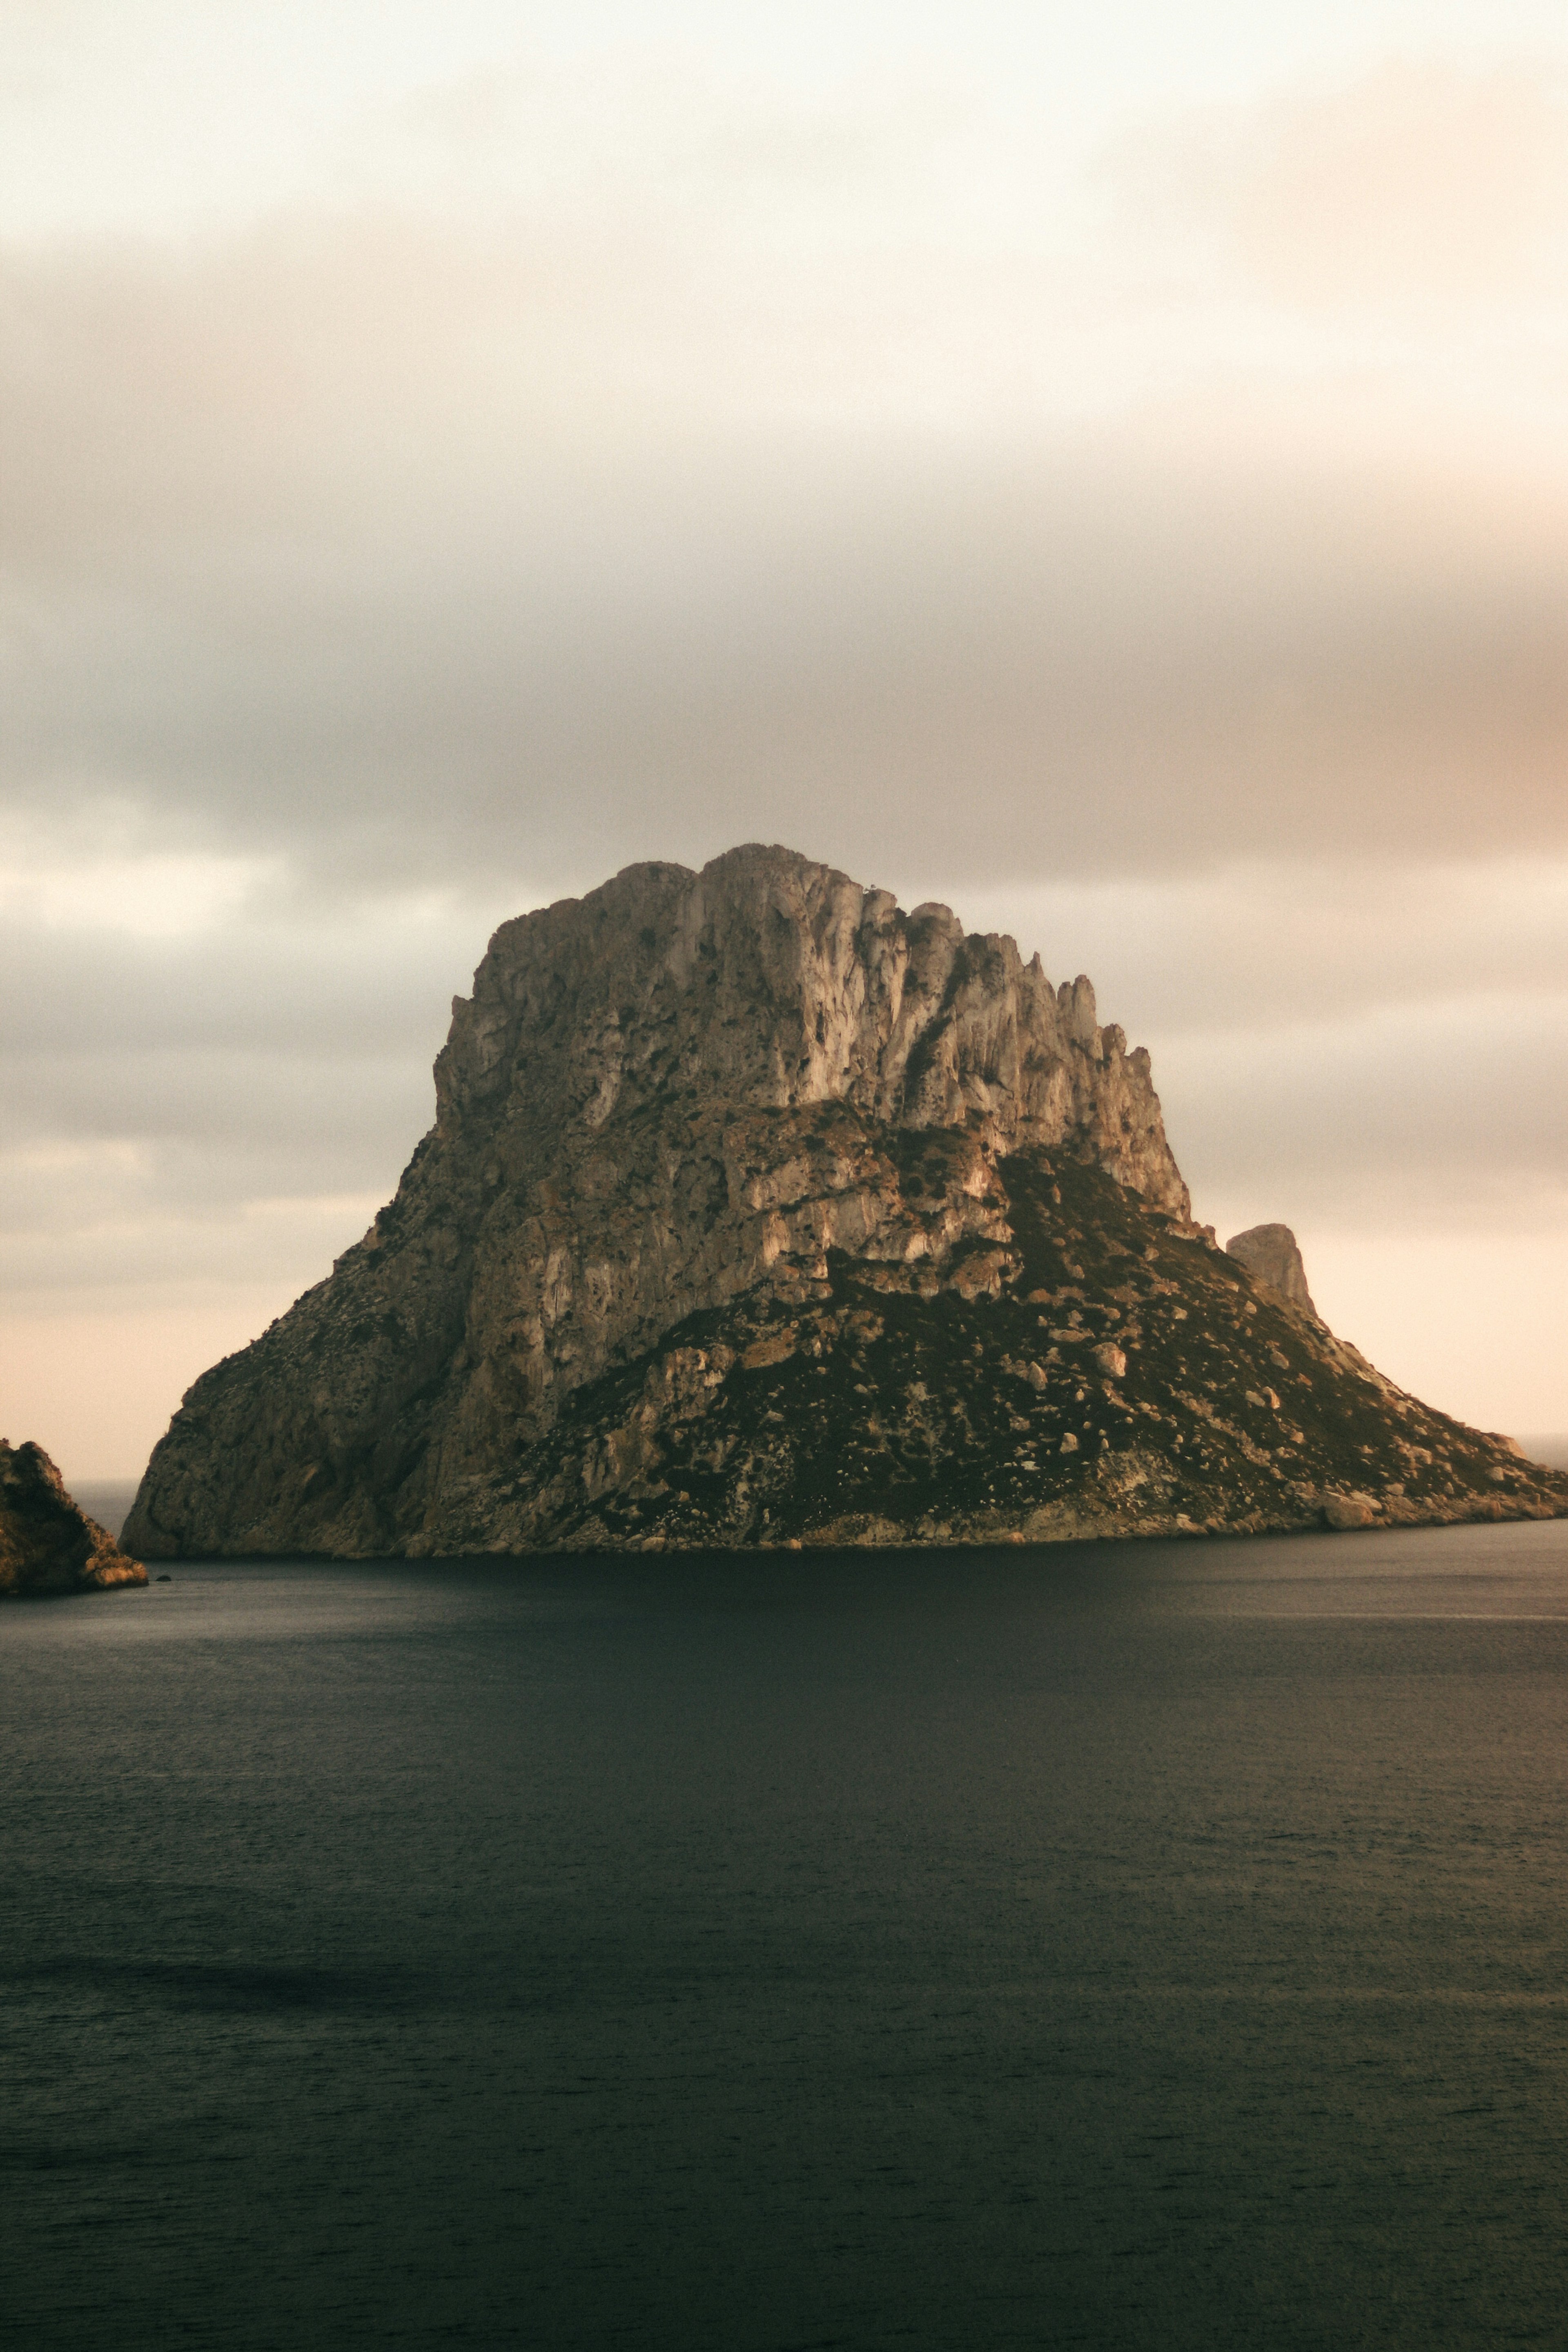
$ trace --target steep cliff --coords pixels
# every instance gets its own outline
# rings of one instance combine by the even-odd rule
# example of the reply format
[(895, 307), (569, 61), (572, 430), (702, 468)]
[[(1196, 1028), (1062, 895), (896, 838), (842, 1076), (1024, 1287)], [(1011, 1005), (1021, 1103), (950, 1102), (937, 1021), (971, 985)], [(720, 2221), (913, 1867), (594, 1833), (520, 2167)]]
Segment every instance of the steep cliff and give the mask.
[[(600, 1544), (924, 1539), (1202, 1524), (1308, 1524), (1347, 1486), (1381, 1478), (1377, 1512), (1556, 1507), (1556, 1494), (1486, 1441), (1405, 1401), (1286, 1298), (1257, 1285), (1194, 1226), (1143, 1054), (1099, 1022), (1087, 980), (1057, 988), (1004, 937), (969, 935), (943, 906), (902, 912), (889, 897), (782, 849), (748, 846), (701, 870), (651, 864), (498, 930), (437, 1064), (437, 1120), (368, 1234), (256, 1344), (197, 1381), (152, 1460), (124, 1537), (147, 1556), (235, 1551), (423, 1554)], [(1312, 1399), (1275, 1394), (1287, 1365)]]

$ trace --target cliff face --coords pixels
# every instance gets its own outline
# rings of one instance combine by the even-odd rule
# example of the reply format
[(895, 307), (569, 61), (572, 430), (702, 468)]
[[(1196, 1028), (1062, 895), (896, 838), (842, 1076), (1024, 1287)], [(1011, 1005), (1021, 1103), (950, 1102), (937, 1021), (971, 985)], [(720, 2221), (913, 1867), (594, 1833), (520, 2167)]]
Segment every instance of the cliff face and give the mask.
[[(1058, 989), (1005, 938), (968, 936), (945, 907), (901, 912), (889, 897), (785, 851), (751, 846), (704, 867), (637, 866), (590, 895), (507, 923), (496, 935), (437, 1063), (437, 1120), (367, 1235), (261, 1339), (196, 1382), (153, 1458), (124, 1537), (149, 1556), (240, 1550), (425, 1554), (563, 1544), (787, 1540), (871, 1531), (876, 1539), (1009, 1531), (1022, 1514), (1036, 1534), (1198, 1518), (1174, 1423), (1158, 1446), (1128, 1402), (1139, 1378), (1163, 1379), (1139, 1321), (1210, 1258), (1166, 1141), (1146, 1055), (1099, 1024), (1087, 980)], [(1323, 1377), (1362, 1379), (1313, 1325)], [(1258, 1507), (1225, 1486), (1205, 1522)], [(1318, 1508), (1308, 1445), (1298, 1483)], [(1147, 1465), (1121, 1490), (1125, 1454)]]
[(145, 1566), (122, 1553), (108, 1532), (80, 1511), (68, 1493), (58, 1468), (39, 1446), (30, 1442), (15, 1448), (0, 1438), (0, 1599), (39, 1597), (147, 1584)]

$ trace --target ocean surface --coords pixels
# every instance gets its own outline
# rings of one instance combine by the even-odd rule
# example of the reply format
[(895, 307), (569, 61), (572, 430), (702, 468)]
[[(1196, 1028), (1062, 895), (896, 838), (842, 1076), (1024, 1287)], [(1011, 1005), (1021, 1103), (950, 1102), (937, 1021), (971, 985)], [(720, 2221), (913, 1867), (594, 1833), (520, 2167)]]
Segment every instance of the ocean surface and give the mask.
[(12, 1607), (0, 1615), (0, 2330), (20, 2347), (579, 2347), (769, 2352), (833, 2347), (1486, 2347), (1568, 2345), (1568, 1524), (1343, 1537), (970, 1553), (413, 1566), (179, 1565), (145, 1591)]

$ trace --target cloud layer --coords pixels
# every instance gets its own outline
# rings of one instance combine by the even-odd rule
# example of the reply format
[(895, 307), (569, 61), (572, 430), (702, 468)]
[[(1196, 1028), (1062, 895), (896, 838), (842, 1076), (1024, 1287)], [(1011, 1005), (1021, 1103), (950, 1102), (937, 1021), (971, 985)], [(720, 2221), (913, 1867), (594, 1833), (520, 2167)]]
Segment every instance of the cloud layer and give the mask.
[[(916, 12), (903, 38), (861, 9), (803, 59), (672, 9), (665, 25), (510, 50), (497, 12), (465, 6), (443, 71), (397, 9), (373, 72), (368, 15), (330, 11), (312, 125), (260, 56), (255, 104), (208, 59), (235, 132), (229, 179), (207, 120), (183, 166), (90, 218), (91, 159), (0, 258), (0, 572), (6, 1206), (0, 1266), (29, 1338), (90, 1318), (102, 1393), (122, 1397), (138, 1330), (184, 1331), (192, 1357), (321, 1273), (388, 1186), (428, 1114), (428, 1061), (494, 919), (649, 855), (696, 862), (742, 838), (781, 839), (1038, 947), (1054, 976), (1090, 970), (1106, 1012), (1152, 1045), (1176, 1148), (1208, 1215), (1289, 1217), (1349, 1268), (1397, 1353), (1401, 1290), (1370, 1281), (1367, 1251), (1547, 1250), (1566, 1225), (1562, 1076), (1568, 1029), (1568, 460), (1563, 457), (1568, 85), (1545, 16), (1513, 10), (1537, 47), (1504, 54), (1475, 10), (1426, 11), (1442, 53), (1377, 46), (1405, 12), (1326, 13), (1318, 55), (1259, 12), (1195, 12), (1190, 58), (1129, 67), (1042, 12), (990, 11), (991, 47)], [(1473, 1297), (1430, 1365), (1438, 1397), (1481, 1418), (1568, 1423), (1568, 1355), (1543, 1328), (1490, 1339)], [(90, 1380), (62, 1449), (87, 1473), (124, 1468), (172, 1406), (164, 1343), (140, 1415), (95, 1422)], [(38, 20), (0, 89), (16, 122), (87, 123)], [(151, 71), (189, 12), (115, 17), (127, 70)], [(11, 1419), (35, 1412), (25, 1360), (0, 1401)]]

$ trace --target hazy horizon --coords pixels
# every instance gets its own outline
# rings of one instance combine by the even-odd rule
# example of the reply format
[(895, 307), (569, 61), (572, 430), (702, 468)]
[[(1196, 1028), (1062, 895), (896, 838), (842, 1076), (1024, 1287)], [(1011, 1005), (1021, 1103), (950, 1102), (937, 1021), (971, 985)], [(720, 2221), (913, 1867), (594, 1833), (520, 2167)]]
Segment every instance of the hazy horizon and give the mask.
[(1545, 5), (1154, 5), (780, 8), (351, 5), (216, 13), (184, 0), (55, 0), (0, 24), (5, 842), (0, 1431), (40, 1442), (81, 1483), (134, 1477), (190, 1380), (259, 1330), (362, 1233), (430, 1120), (432, 1058), (496, 922), (653, 856), (696, 865), (744, 839), (775, 840), (1038, 951), (1053, 981), (1090, 974), (1102, 1017), (1150, 1048), (1172, 1144), (1205, 1223), (1290, 1223), (1325, 1318), (1405, 1387), (1470, 1423), (1515, 1433), (1568, 1429), (1568, 26)]

